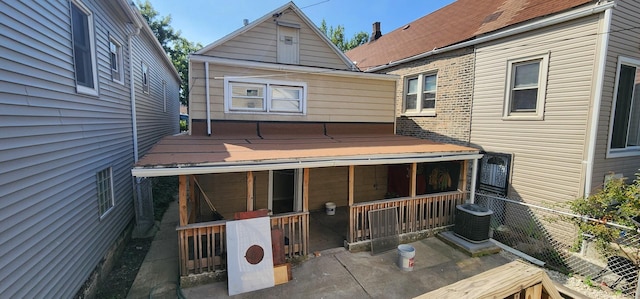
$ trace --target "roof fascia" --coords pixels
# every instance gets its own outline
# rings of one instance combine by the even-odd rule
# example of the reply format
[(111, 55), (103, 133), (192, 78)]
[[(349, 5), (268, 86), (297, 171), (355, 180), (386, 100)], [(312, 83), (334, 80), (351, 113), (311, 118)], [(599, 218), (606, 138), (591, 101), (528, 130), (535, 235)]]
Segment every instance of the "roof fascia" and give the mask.
[(594, 14), (602, 13), (607, 9), (615, 6), (615, 2), (611, 1), (604, 3), (599, 2), (563, 13), (544, 18), (533, 22), (507, 29), (484, 36), (463, 42), (447, 46), (395, 61), (393, 61), (388, 64), (374, 67), (364, 70), (366, 72), (375, 72), (398, 65), (434, 55), (484, 43), (538, 29), (581, 18)]
[(259, 162), (255, 162), (250, 164), (242, 163), (219, 163), (196, 166), (191, 165), (168, 167), (149, 168), (141, 167), (136, 167), (131, 170), (132, 176), (137, 177), (153, 177), (198, 174), (223, 173), (290, 169), (309, 168), (332, 167), (358, 165), (397, 164), (447, 161), (470, 160), (480, 159), (484, 155), (471, 151), (464, 153), (456, 152), (442, 153), (394, 155), (372, 156), (363, 156), (345, 157), (323, 160), (274, 160)]
[(220, 45), (252, 29), (258, 25), (273, 17), (273, 15), (292, 7), (293, 3), (289, 2), (274, 10), (266, 14), (260, 18), (255, 20), (244, 26), (230, 33), (214, 42), (193, 53), (195, 54), (203, 54)]
[(399, 75), (387, 74), (382, 74), (368, 73), (357, 71), (351, 71), (330, 69), (314, 67), (293, 65), (270, 63), (232, 59), (192, 54), (188, 57), (190, 62), (206, 62), (213, 64), (260, 69), (276, 71), (313, 74), (344, 77), (353, 77), (394, 81), (398, 79)]

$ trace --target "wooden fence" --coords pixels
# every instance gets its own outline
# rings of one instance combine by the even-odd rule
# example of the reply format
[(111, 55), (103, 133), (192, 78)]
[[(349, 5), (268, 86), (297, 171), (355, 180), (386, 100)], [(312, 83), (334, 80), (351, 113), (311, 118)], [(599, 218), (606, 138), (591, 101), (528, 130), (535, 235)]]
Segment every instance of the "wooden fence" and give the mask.
[(454, 216), (456, 205), (464, 203), (467, 197), (467, 193), (457, 191), (455, 192), (440, 193), (433, 195), (426, 195), (414, 198), (399, 198), (382, 200), (370, 202), (358, 203), (350, 207), (350, 219), (349, 236), (349, 243), (370, 240), (369, 223), (369, 219), (368, 215), (369, 211), (386, 208), (396, 208), (399, 222), (399, 233), (401, 234), (422, 231), (446, 226), (454, 224)]
[[(183, 277), (192, 273), (197, 274), (201, 273), (227, 269), (226, 264), (226, 220), (190, 224), (177, 228), (178, 234), (180, 273)], [(307, 211), (300, 213), (288, 213), (270, 217), (272, 229), (276, 227), (281, 229), (285, 238), (285, 253), (287, 257), (293, 257), (297, 255), (308, 255), (308, 250), (309, 236), (308, 232), (309, 224), (309, 215)]]

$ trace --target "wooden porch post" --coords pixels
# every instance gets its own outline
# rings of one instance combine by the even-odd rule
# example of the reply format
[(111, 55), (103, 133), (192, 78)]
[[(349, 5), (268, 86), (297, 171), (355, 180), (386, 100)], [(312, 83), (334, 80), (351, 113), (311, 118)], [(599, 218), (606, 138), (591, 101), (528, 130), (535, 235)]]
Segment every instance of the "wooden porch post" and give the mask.
[(303, 173), (303, 199), (302, 197), (303, 202), (302, 209), (303, 207), (303, 212), (307, 212), (308, 211), (309, 193), (309, 177), (310, 169), (308, 168), (304, 168)]
[(188, 224), (187, 200), (187, 175), (180, 175), (179, 178), (179, 220), (180, 226), (184, 226)]
[(348, 206), (352, 206), (354, 202), (354, 188), (355, 170), (355, 166), (350, 164), (349, 168), (348, 185)]
[(196, 215), (200, 215), (200, 204), (198, 201), (196, 204), (195, 191), (195, 180), (194, 175), (190, 175), (187, 177), (188, 181), (189, 192), (189, 196), (188, 198), (192, 208), (192, 213), (191, 211), (190, 215), (189, 223), (195, 223), (196, 221)]
[(413, 162), (411, 166), (410, 185), (410, 196), (412, 197), (416, 197), (417, 189), (417, 163)]
[(246, 207), (247, 205), (247, 211), (253, 211), (254, 209), (254, 191), (253, 193), (254, 187), (254, 179), (253, 172), (248, 170), (247, 175), (247, 202)]

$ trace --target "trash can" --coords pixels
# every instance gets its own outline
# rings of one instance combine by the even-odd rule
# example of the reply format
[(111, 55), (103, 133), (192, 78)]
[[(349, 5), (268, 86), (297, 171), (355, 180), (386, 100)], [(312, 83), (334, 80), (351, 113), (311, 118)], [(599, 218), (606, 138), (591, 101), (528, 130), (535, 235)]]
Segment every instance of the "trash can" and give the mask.
[(400, 270), (407, 271), (413, 271), (415, 253), (415, 249), (413, 246), (406, 244), (402, 244), (397, 247), (398, 249), (398, 267), (402, 269)]
[(326, 204), (325, 202), (326, 214), (329, 215), (335, 215), (336, 205), (335, 203), (331, 202), (327, 202)]

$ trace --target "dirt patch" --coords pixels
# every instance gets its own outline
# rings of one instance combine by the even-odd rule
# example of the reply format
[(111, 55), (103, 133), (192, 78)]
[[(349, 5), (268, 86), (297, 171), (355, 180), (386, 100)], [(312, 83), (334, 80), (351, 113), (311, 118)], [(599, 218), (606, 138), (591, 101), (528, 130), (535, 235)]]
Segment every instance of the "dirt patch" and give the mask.
[(130, 239), (126, 245), (121, 255), (118, 259), (107, 277), (101, 282), (96, 294), (96, 298), (108, 298), (112, 299), (121, 298), (126, 298), (129, 291), (135, 279), (139, 269), (151, 245), (153, 238), (147, 238), (143, 239)]

